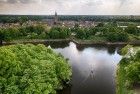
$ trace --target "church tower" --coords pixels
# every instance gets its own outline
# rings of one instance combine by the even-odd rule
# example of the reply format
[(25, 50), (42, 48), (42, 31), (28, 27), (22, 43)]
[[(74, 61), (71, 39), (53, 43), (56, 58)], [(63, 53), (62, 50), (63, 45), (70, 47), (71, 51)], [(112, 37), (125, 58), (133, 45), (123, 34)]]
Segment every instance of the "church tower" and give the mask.
[(54, 19), (54, 24), (56, 25), (58, 22), (58, 17), (57, 12), (55, 12)]

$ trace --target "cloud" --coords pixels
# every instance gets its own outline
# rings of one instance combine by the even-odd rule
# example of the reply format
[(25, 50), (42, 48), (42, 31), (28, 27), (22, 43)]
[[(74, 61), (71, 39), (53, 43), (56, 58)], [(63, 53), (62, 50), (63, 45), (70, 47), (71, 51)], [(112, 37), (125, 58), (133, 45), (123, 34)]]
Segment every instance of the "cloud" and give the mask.
[(63, 14), (82, 15), (95, 15), (107, 15), (111, 14), (118, 15), (124, 14), (122, 15), (136, 14), (140, 14), (139, 8), (140, 10), (139, 4), (140, 6), (140, 0), (0, 0), (0, 14), (11, 14), (9, 13), (18, 14), (54, 14), (55, 9), (59, 14)]
[(101, 0), (92, 0), (94, 1), (88, 0), (86, 3), (87, 6), (98, 6), (103, 4)]
[(34, 3), (38, 1), (39, 0), (1, 0), (0, 3), (11, 4), (22, 3), (25, 4), (23, 3), (27, 4), (30, 3)]

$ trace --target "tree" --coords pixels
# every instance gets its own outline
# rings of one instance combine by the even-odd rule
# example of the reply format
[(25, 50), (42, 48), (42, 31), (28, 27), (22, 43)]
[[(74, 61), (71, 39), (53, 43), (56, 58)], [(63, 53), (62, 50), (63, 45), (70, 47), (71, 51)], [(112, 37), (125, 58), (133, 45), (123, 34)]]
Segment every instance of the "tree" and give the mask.
[(25, 45), (21, 44), (19, 44), (17, 45), (5, 46), (0, 48), (0, 93), (3, 94), (56, 94), (56, 90), (62, 89), (63, 87), (63, 82), (66, 82), (70, 80), (71, 76), (71, 68), (67, 61), (60, 55), (53, 52), (53, 50), (44, 46), (45, 45), (35, 45), (37, 46), (30, 44)]
[(76, 34), (76, 38), (82, 39), (86, 39), (87, 38), (85, 30), (82, 28), (78, 28)]
[(104, 23), (102, 22), (100, 23), (95, 27), (103, 27), (104, 25)]
[(42, 25), (38, 25), (34, 27), (34, 32), (38, 34), (38, 35), (45, 31), (45, 29)]
[(57, 30), (50, 30), (49, 35), (51, 39), (59, 39), (60, 35), (59, 31)]
[(5, 28), (7, 29), (3, 29), (4, 36), (4, 40), (8, 41), (18, 38), (20, 34), (18, 29), (16, 28)]
[(1, 46), (4, 39), (4, 34), (2, 29), (0, 29), (0, 44)]
[(129, 25), (125, 30), (125, 32), (129, 33), (130, 34), (134, 34), (135, 35), (140, 34), (139, 30), (138, 30), (137, 26), (133, 25)]
[(128, 34), (124, 32), (118, 32), (120, 31), (116, 32), (108, 32), (107, 36), (106, 36), (108, 41), (113, 42), (124, 42), (129, 40), (129, 38)]

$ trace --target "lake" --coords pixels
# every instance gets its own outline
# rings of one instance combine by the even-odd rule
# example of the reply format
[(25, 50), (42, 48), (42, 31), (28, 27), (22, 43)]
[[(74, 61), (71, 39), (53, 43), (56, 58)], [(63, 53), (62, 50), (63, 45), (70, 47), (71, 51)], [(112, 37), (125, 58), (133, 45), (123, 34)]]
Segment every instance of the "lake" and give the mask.
[(50, 43), (50, 45), (54, 50), (55, 52), (60, 53), (67, 59), (68, 59), (69, 63), (72, 67), (72, 77), (71, 84), (72, 84), (71, 88), (67, 88), (63, 90), (60, 94), (115, 94), (115, 76), (117, 64), (118, 64), (122, 57), (122, 56), (118, 54), (119, 50), (122, 47), (113, 46), (115, 47), (109, 47), (96, 45), (88, 46), (79, 46), (72, 42), (68, 42), (70, 43), (63, 43), (57, 46), (56, 45), (58, 44), (52, 45)]

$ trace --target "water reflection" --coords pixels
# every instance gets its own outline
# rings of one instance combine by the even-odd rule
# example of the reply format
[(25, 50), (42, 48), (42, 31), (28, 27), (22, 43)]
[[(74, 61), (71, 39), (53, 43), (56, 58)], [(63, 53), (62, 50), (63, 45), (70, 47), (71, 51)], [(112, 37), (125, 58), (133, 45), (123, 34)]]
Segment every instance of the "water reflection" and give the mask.
[[(63, 48), (59, 48), (55, 49), (56, 52), (61, 53), (64, 57), (69, 59), (69, 63), (71, 64), (73, 72), (72, 79), (72, 83), (71, 94), (115, 94), (115, 83), (114, 79), (115, 77), (115, 73), (117, 62), (118, 64), (121, 59), (121, 56), (117, 53), (117, 49), (113, 54), (109, 54), (107, 48), (97, 49), (93, 47), (84, 48), (83, 50), (78, 50), (76, 46), (73, 42), (70, 42), (68, 47)], [(64, 94), (68, 94), (70, 93), (66, 93)]]

